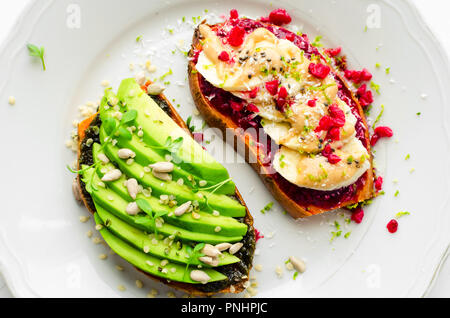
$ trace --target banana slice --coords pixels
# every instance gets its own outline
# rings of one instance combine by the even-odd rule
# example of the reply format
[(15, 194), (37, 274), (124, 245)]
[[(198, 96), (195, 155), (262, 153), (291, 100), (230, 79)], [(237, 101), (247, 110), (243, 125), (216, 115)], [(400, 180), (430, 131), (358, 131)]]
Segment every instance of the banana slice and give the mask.
[(320, 155), (314, 156), (301, 154), (297, 151), (282, 146), (279, 151), (275, 156), (273, 164), (275, 170), (290, 182), (300, 187), (313, 189), (323, 191), (330, 191), (351, 185), (357, 181), (370, 167), (370, 162), (368, 153), (362, 144), (358, 139), (354, 138), (343, 147), (335, 152), (342, 160), (336, 164), (330, 164), (327, 158)]

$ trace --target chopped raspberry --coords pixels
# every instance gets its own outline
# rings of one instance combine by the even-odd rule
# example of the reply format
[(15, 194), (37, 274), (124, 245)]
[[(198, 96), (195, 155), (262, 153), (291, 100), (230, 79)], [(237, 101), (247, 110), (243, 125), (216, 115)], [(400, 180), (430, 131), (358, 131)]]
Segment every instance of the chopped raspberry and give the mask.
[(368, 85), (364, 84), (360, 86), (360, 87), (357, 91), (357, 95), (359, 98), (360, 105), (364, 107), (369, 105), (374, 101), (373, 97), (373, 93), (369, 90), (367, 90), (367, 86)]
[(370, 142), (371, 146), (374, 147), (377, 143), (380, 137), (376, 134), (372, 135)]
[(265, 86), (268, 92), (273, 96), (277, 94), (278, 90), (279, 81), (278, 80), (274, 80), (272, 81), (266, 82)]
[(375, 130), (374, 130), (377, 135), (382, 138), (385, 137), (389, 138), (393, 136), (393, 132), (391, 128), (384, 126), (378, 126), (380, 127), (376, 127)]
[(233, 46), (237, 47), (243, 44), (244, 41), (245, 31), (244, 29), (238, 26), (234, 26), (231, 30), (228, 35), (228, 43)]
[(338, 127), (342, 127), (344, 126), (346, 121), (345, 118), (345, 114), (343, 110), (339, 108), (336, 104), (333, 104), (329, 106), (329, 112), (332, 118), (333, 118), (334, 126)]
[(251, 99), (255, 99), (257, 96), (259, 89), (260, 88), (256, 87), (249, 92), (249, 96)]
[(285, 98), (279, 97), (278, 97), (276, 101), (277, 105), (277, 107), (280, 111), (284, 112), (285, 110), (285, 106), (287, 102)]
[(258, 113), (259, 111), (259, 109), (253, 104), (248, 104), (247, 106), (247, 110), (251, 112)]
[(264, 23), (269, 23), (270, 19), (269, 21), (269, 17), (261, 17), (259, 20)]
[(327, 158), (328, 158), (328, 161), (332, 164), (336, 164), (341, 161), (341, 158), (338, 156), (334, 154), (330, 154)]
[(355, 223), (360, 224), (362, 221), (364, 217), (364, 212), (362, 208), (358, 207), (355, 211), (353, 211), (351, 218)]
[(286, 35), (286, 39), (292, 42), (294, 42), (295, 38), (295, 35), (293, 33), (289, 33)]
[(393, 219), (387, 224), (387, 228), (390, 233), (392, 233), (392, 234), (397, 232), (398, 228), (398, 222), (394, 219)]
[(230, 106), (231, 104), (231, 108), (235, 111), (239, 112), (243, 109), (243, 105), (242, 103), (238, 103), (233, 101), (231, 101)]
[(228, 62), (230, 60), (230, 56), (228, 52), (224, 51), (222, 51), (219, 56), (219, 58), (218, 56), (219, 60), (226, 62)]
[(270, 23), (280, 26), (284, 24), (287, 24), (291, 22), (292, 20), (290, 16), (286, 11), (285, 9), (275, 9), (277, 10), (273, 10), (269, 15), (269, 19)]
[(332, 154), (332, 149), (330, 144), (327, 144), (322, 152), (322, 155), (325, 157), (327, 157)]
[(323, 116), (319, 122), (319, 125), (316, 127), (315, 132), (326, 131), (328, 131), (333, 125), (333, 119), (329, 116), (325, 116), (327, 115)]
[(236, 9), (232, 9), (230, 12), (230, 15), (231, 19), (237, 19), (239, 18), (239, 14), (237, 10)]
[(315, 107), (316, 105), (317, 99), (312, 99), (314, 100), (309, 100), (307, 103), (307, 105), (311, 107)]
[(320, 79), (324, 79), (327, 77), (331, 70), (329, 66), (320, 63), (314, 64), (316, 63), (311, 63), (309, 66), (309, 70), (310, 74)]
[(367, 81), (370, 81), (372, 78), (372, 74), (366, 69), (361, 70), (363, 71), (350, 70), (346, 70), (344, 75), (345, 75), (346, 78), (354, 82), (355, 83), (359, 83)]
[(282, 87), (279, 88), (278, 94), (279, 98), (286, 99), (288, 95), (287, 89), (286, 88), (282, 86)]
[(328, 132), (326, 139), (329, 139), (333, 141), (339, 141), (340, 139), (340, 129), (337, 127), (332, 127)]
[(255, 227), (255, 243), (257, 243), (259, 239), (261, 239), (265, 237), (259, 232), (261, 231), (258, 231)]
[(362, 82), (363, 81), (369, 81), (371, 80), (373, 76), (372, 75), (368, 70), (364, 68), (361, 73)]
[(375, 187), (377, 191), (381, 191), (382, 189), (383, 182), (383, 178), (381, 176), (379, 177), (375, 180)]
[(336, 47), (338, 48), (330, 49), (325, 50), (325, 51), (330, 57), (334, 57), (340, 54), (342, 50), (342, 48), (340, 47)]

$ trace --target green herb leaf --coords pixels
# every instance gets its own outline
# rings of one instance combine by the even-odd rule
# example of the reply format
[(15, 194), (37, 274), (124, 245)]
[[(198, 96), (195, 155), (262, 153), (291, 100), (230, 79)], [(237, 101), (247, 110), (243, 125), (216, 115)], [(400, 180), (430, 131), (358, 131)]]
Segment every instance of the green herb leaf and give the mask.
[(133, 109), (128, 111), (123, 115), (121, 120), (121, 124), (124, 125), (128, 124), (132, 122), (136, 119), (138, 114), (136, 110)]
[(114, 118), (108, 117), (103, 123), (105, 130), (105, 131), (107, 135), (111, 135), (116, 129), (116, 120)]
[(40, 58), (43, 68), (44, 72), (46, 69), (44, 57), (45, 51), (44, 47), (42, 47), (40, 48), (35, 45), (31, 44), (27, 44), (28, 52), (29, 50), (29, 55), (33, 57), (37, 57)]
[(153, 212), (152, 208), (148, 202), (146, 200), (142, 199), (138, 199), (137, 201), (136, 199), (136, 203), (140, 209), (146, 213), (150, 216), (153, 216)]

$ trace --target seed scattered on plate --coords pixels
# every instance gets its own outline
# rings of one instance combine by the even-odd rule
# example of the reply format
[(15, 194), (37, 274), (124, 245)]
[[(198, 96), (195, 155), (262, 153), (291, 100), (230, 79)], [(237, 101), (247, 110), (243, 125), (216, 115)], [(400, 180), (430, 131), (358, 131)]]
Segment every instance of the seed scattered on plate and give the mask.
[(16, 98), (14, 96), (10, 96), (8, 100), (8, 101), (11, 106), (14, 106), (16, 102)]
[(120, 271), (124, 271), (124, 268), (122, 266), (118, 265), (115, 266), (116, 270)]
[(126, 287), (122, 285), (119, 285), (118, 288), (118, 290), (122, 292), (126, 291)]
[(93, 235), (93, 233), (90, 229), (86, 234), (88, 238), (91, 238)]
[(136, 283), (137, 288), (141, 289), (142, 287), (143, 289), (143, 282), (139, 280), (136, 280), (135, 285)]
[(107, 87), (110, 86), (110, 82), (107, 80), (103, 80), (101, 83), (101, 84), (103, 87)]
[(99, 257), (99, 259), (104, 260), (106, 260), (108, 256), (105, 254), (100, 254)]
[(79, 220), (80, 220), (81, 223), (85, 223), (91, 218), (88, 216), (80, 216)]
[(167, 295), (169, 298), (176, 298), (176, 295), (172, 292), (168, 292)]
[(261, 272), (263, 268), (264, 267), (260, 264), (258, 264), (254, 266), (255, 270), (259, 272)]
[(283, 270), (281, 266), (277, 266), (275, 270), (275, 272), (280, 279), (283, 275)]

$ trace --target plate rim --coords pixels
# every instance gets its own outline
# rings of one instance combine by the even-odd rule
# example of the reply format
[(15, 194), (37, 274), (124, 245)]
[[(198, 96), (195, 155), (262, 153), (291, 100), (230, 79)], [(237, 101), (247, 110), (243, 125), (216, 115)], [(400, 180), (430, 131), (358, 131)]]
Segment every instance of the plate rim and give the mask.
[[(0, 234), (0, 272), (3, 276), (7, 286), (14, 297), (40, 297), (28, 283), (20, 261), (8, 247), (5, 242), (2, 231)], [(0, 45), (0, 55), (9, 59), (13, 59), (15, 55), (6, 56), (7, 49), (12, 48), (17, 40), (16, 35), (23, 31), (25, 25), (25, 21), (29, 21), (33, 14), (38, 14), (37, 10), (45, 7), (55, 2), (54, 0), (49, 0), (45, 2), (41, 2), (36, 0), (30, 0), (25, 6), (9, 30), (8, 34)], [(449, 59), (450, 53), (445, 50), (440, 39), (435, 32), (429, 25), (427, 21), (412, 0), (405, 0), (402, 4), (411, 11), (419, 28), (422, 30), (433, 43), (446, 67), (447, 74), (450, 74), (450, 66)], [(429, 282), (423, 286), (423, 291), (420, 292), (421, 297), (426, 297), (431, 291), (436, 282), (443, 265), (450, 254), (450, 240), (435, 265)], [(445, 120), (445, 128), (447, 132), (447, 139), (450, 136), (448, 122)], [(391, 7), (395, 8), (395, 4), (392, 4), (390, 0), (381, 0)]]

